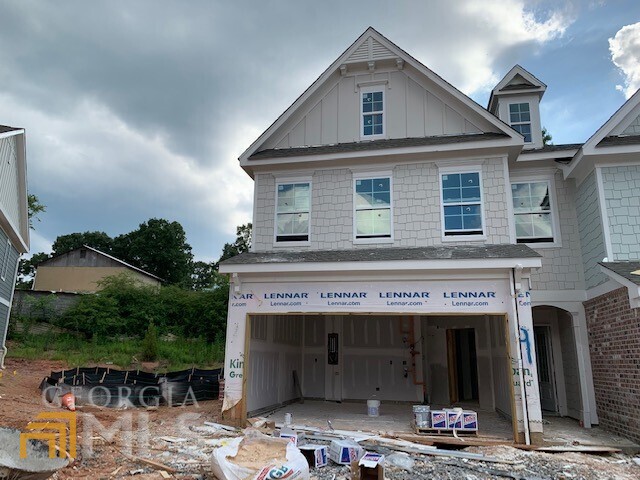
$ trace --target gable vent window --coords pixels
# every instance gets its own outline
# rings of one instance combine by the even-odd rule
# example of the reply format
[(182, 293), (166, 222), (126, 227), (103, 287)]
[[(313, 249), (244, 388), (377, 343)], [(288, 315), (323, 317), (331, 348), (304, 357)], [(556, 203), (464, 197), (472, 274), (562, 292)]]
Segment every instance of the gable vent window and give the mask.
[(277, 185), (276, 226), (276, 242), (307, 242), (309, 238), (310, 194), (310, 183), (285, 183)]
[(361, 137), (369, 139), (383, 137), (385, 132), (384, 117), (384, 88), (379, 86), (374, 88), (361, 89)]
[(529, 103), (509, 104), (510, 123), (511, 127), (522, 135), (524, 136), (525, 142), (530, 143), (532, 142), (530, 107)]

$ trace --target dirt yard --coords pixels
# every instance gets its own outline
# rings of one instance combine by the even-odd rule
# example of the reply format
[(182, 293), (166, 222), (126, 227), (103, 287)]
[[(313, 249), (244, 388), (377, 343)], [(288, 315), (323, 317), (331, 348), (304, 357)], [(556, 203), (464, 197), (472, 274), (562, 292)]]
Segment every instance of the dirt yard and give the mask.
[[(220, 414), (221, 401), (209, 401), (185, 407), (159, 407), (155, 409), (115, 409), (79, 406), (77, 411), (78, 427), (78, 455), (73, 465), (57, 473), (55, 479), (81, 479), (134, 478), (139, 480), (164, 478), (157, 469), (135, 459), (142, 457), (167, 465), (179, 465), (179, 471), (171, 478), (214, 478), (205, 472), (209, 470), (208, 459), (193, 449), (176, 447), (186, 435), (195, 435), (190, 428), (203, 428), (204, 422), (218, 422)], [(38, 387), (41, 381), (49, 372), (68, 368), (64, 363), (38, 360), (33, 361), (8, 359), (0, 381), (0, 427), (8, 427), (22, 430), (42, 411), (64, 411), (47, 405), (42, 399)], [(94, 455), (86, 455), (83, 443), (89, 441)], [(206, 428), (197, 436), (207, 436)], [(130, 474), (142, 468), (142, 473)]]
[[(230, 434), (206, 423), (219, 421), (220, 401), (211, 401), (185, 407), (173, 407), (114, 409), (87, 407), (78, 407), (78, 454), (73, 464), (54, 475), (53, 479), (124, 479), (147, 480), (168, 478), (189, 479), (212, 479), (210, 460), (214, 442)], [(590, 455), (574, 453), (552, 454), (517, 450), (507, 446), (471, 447), (464, 450), (504, 459), (505, 463), (489, 463), (444, 457), (413, 455), (414, 463), (410, 472), (388, 461), (385, 478), (390, 480), (431, 478), (464, 479), (473, 480), (507, 478), (527, 480), (554, 479), (574, 480), (619, 479), (640, 479), (640, 458), (622, 454), (604, 455)], [(65, 411), (42, 402), (38, 385), (49, 372), (65, 368), (64, 363), (48, 361), (26, 361), (9, 359), (0, 379), (0, 427), (10, 427), (22, 430), (42, 411)], [(351, 478), (348, 467), (338, 466), (330, 462), (328, 466), (311, 472), (311, 480), (346, 480)]]

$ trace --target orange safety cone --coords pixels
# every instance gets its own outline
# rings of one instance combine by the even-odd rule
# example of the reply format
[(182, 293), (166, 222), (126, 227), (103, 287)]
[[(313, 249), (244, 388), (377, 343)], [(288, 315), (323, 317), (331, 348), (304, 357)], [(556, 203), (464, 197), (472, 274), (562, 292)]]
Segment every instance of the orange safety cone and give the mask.
[(65, 394), (61, 397), (61, 407), (66, 408), (71, 411), (75, 411), (76, 410), (75, 403), (75, 397), (73, 393), (70, 392)]

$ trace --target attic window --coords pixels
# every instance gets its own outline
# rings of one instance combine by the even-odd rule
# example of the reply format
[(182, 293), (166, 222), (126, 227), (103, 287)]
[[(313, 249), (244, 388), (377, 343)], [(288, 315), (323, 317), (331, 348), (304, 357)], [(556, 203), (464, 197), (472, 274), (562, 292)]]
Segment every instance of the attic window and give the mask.
[(385, 133), (384, 110), (384, 85), (378, 85), (374, 86), (361, 88), (361, 138), (371, 139), (383, 137)]
[(522, 135), (524, 136), (525, 142), (530, 143), (532, 142), (530, 108), (529, 103), (518, 103), (509, 105), (510, 123), (511, 127)]

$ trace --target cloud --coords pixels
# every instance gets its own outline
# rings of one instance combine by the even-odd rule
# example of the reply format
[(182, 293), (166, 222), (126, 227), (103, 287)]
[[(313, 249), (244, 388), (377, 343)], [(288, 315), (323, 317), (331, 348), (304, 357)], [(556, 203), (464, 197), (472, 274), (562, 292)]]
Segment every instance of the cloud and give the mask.
[(624, 85), (616, 85), (616, 88), (624, 93), (626, 98), (631, 97), (640, 87), (640, 22), (625, 26), (618, 30), (613, 38), (609, 38), (609, 47), (612, 61), (620, 71), (624, 80)]

